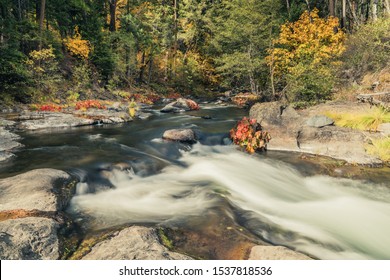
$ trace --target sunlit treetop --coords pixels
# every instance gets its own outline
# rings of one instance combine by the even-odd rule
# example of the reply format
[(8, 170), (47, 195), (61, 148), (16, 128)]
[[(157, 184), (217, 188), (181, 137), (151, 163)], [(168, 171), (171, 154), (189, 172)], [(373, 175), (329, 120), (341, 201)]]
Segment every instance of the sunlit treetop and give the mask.
[(333, 17), (329, 17), (326, 19), (319, 17), (317, 8), (310, 12), (306, 11), (300, 17), (298, 21), (287, 23), (281, 26), (281, 31), (278, 39), (273, 42), (274, 47), (268, 50), (269, 55), (266, 58), (269, 64), (273, 64), (275, 69), (276, 74), (288, 71), (299, 63), (316, 64), (322, 64), (337, 59), (344, 51), (344, 45), (345, 33), (339, 29), (339, 22), (337, 18)]
[(68, 38), (64, 39), (64, 43), (68, 51), (74, 56), (78, 57), (82, 59), (88, 59), (90, 53), (92, 49), (90, 42), (87, 40), (83, 40), (78, 30), (78, 28), (76, 25), (75, 30), (75, 35), (71, 37), (66, 37)]

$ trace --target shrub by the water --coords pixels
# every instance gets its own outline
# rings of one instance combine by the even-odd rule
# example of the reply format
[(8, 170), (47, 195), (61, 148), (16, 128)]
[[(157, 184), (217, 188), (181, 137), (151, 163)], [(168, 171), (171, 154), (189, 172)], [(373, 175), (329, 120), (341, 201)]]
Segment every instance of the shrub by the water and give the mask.
[(262, 130), (262, 127), (257, 123), (255, 119), (249, 119), (245, 117), (241, 120), (240, 120), (234, 128), (230, 130), (230, 136), (233, 141), (233, 143), (242, 147), (249, 153), (253, 153), (260, 150), (266, 150), (267, 144), (271, 139), (271, 135), (267, 132)]

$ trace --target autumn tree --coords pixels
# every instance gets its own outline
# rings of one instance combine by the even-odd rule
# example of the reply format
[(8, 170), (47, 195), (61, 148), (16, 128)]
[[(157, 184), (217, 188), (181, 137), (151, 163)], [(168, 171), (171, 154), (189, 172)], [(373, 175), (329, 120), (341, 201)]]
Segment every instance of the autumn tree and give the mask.
[(273, 42), (275, 47), (268, 49), (267, 63), (271, 66), (271, 75), (278, 79), (279, 89), (283, 89), (286, 94), (284, 96), (290, 101), (318, 101), (328, 97), (331, 91), (333, 84), (333, 67), (339, 63), (339, 59), (344, 49), (344, 34), (339, 28), (339, 23), (336, 17), (320, 18), (318, 14), (318, 10), (314, 9), (311, 13), (307, 11), (302, 14), (298, 21), (282, 25), (281, 28), (279, 38)]

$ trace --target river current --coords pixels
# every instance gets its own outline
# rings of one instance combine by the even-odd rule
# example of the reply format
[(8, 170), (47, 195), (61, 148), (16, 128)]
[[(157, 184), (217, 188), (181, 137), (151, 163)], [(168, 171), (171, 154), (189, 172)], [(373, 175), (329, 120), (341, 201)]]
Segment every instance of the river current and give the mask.
[[(62, 169), (78, 177), (77, 194), (72, 200), (68, 211), (87, 230), (93, 231), (125, 224), (161, 224), (165, 226), (177, 225), (184, 221), (190, 224), (193, 217), (202, 217), (205, 212), (221, 207), (229, 208), (229, 213), (234, 212), (235, 222), (262, 240), (275, 244), (286, 246), (320, 259), (390, 259), (390, 173), (388, 168), (380, 170), (377, 175), (330, 177), (314, 160), (311, 164), (296, 154), (269, 151), (261, 154), (248, 155), (229, 143), (228, 132), (241, 117), (248, 114), (244, 110), (231, 107), (204, 106), (200, 111), (177, 114), (162, 114), (157, 110), (149, 110), (153, 115), (149, 120), (117, 125), (86, 127), (63, 130), (52, 130), (24, 133), (22, 143), (26, 146), (18, 152), (16, 158), (6, 164), (0, 165), (0, 177), (6, 177), (33, 169), (47, 167)], [(199, 142), (193, 146), (161, 140), (161, 136), (164, 131), (172, 128), (192, 128), (199, 136)], [(211, 119), (200, 117), (208, 115)]]

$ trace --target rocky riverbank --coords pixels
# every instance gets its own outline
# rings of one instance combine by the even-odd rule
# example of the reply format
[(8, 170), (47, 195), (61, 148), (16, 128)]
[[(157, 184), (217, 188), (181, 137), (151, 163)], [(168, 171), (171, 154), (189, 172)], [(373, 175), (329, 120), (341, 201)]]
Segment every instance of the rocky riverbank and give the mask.
[(334, 111), (349, 112), (358, 112), (370, 109), (368, 104), (335, 102), (323, 104), (303, 110), (294, 110), (291, 106), (283, 104), (279, 102), (272, 102), (270, 103), (256, 103), (250, 110), (249, 117), (258, 121), (266, 131), (270, 132), (272, 139), (268, 145), (268, 150), (276, 150), (297, 152), (325, 156), (345, 161), (351, 164), (365, 165), (374, 167), (383, 165), (383, 162), (375, 156), (368, 153), (366, 147), (370, 144), (371, 138), (386, 136), (381, 131), (377, 132), (364, 132), (355, 129), (335, 126), (333, 120), (325, 116), (326, 112)]

